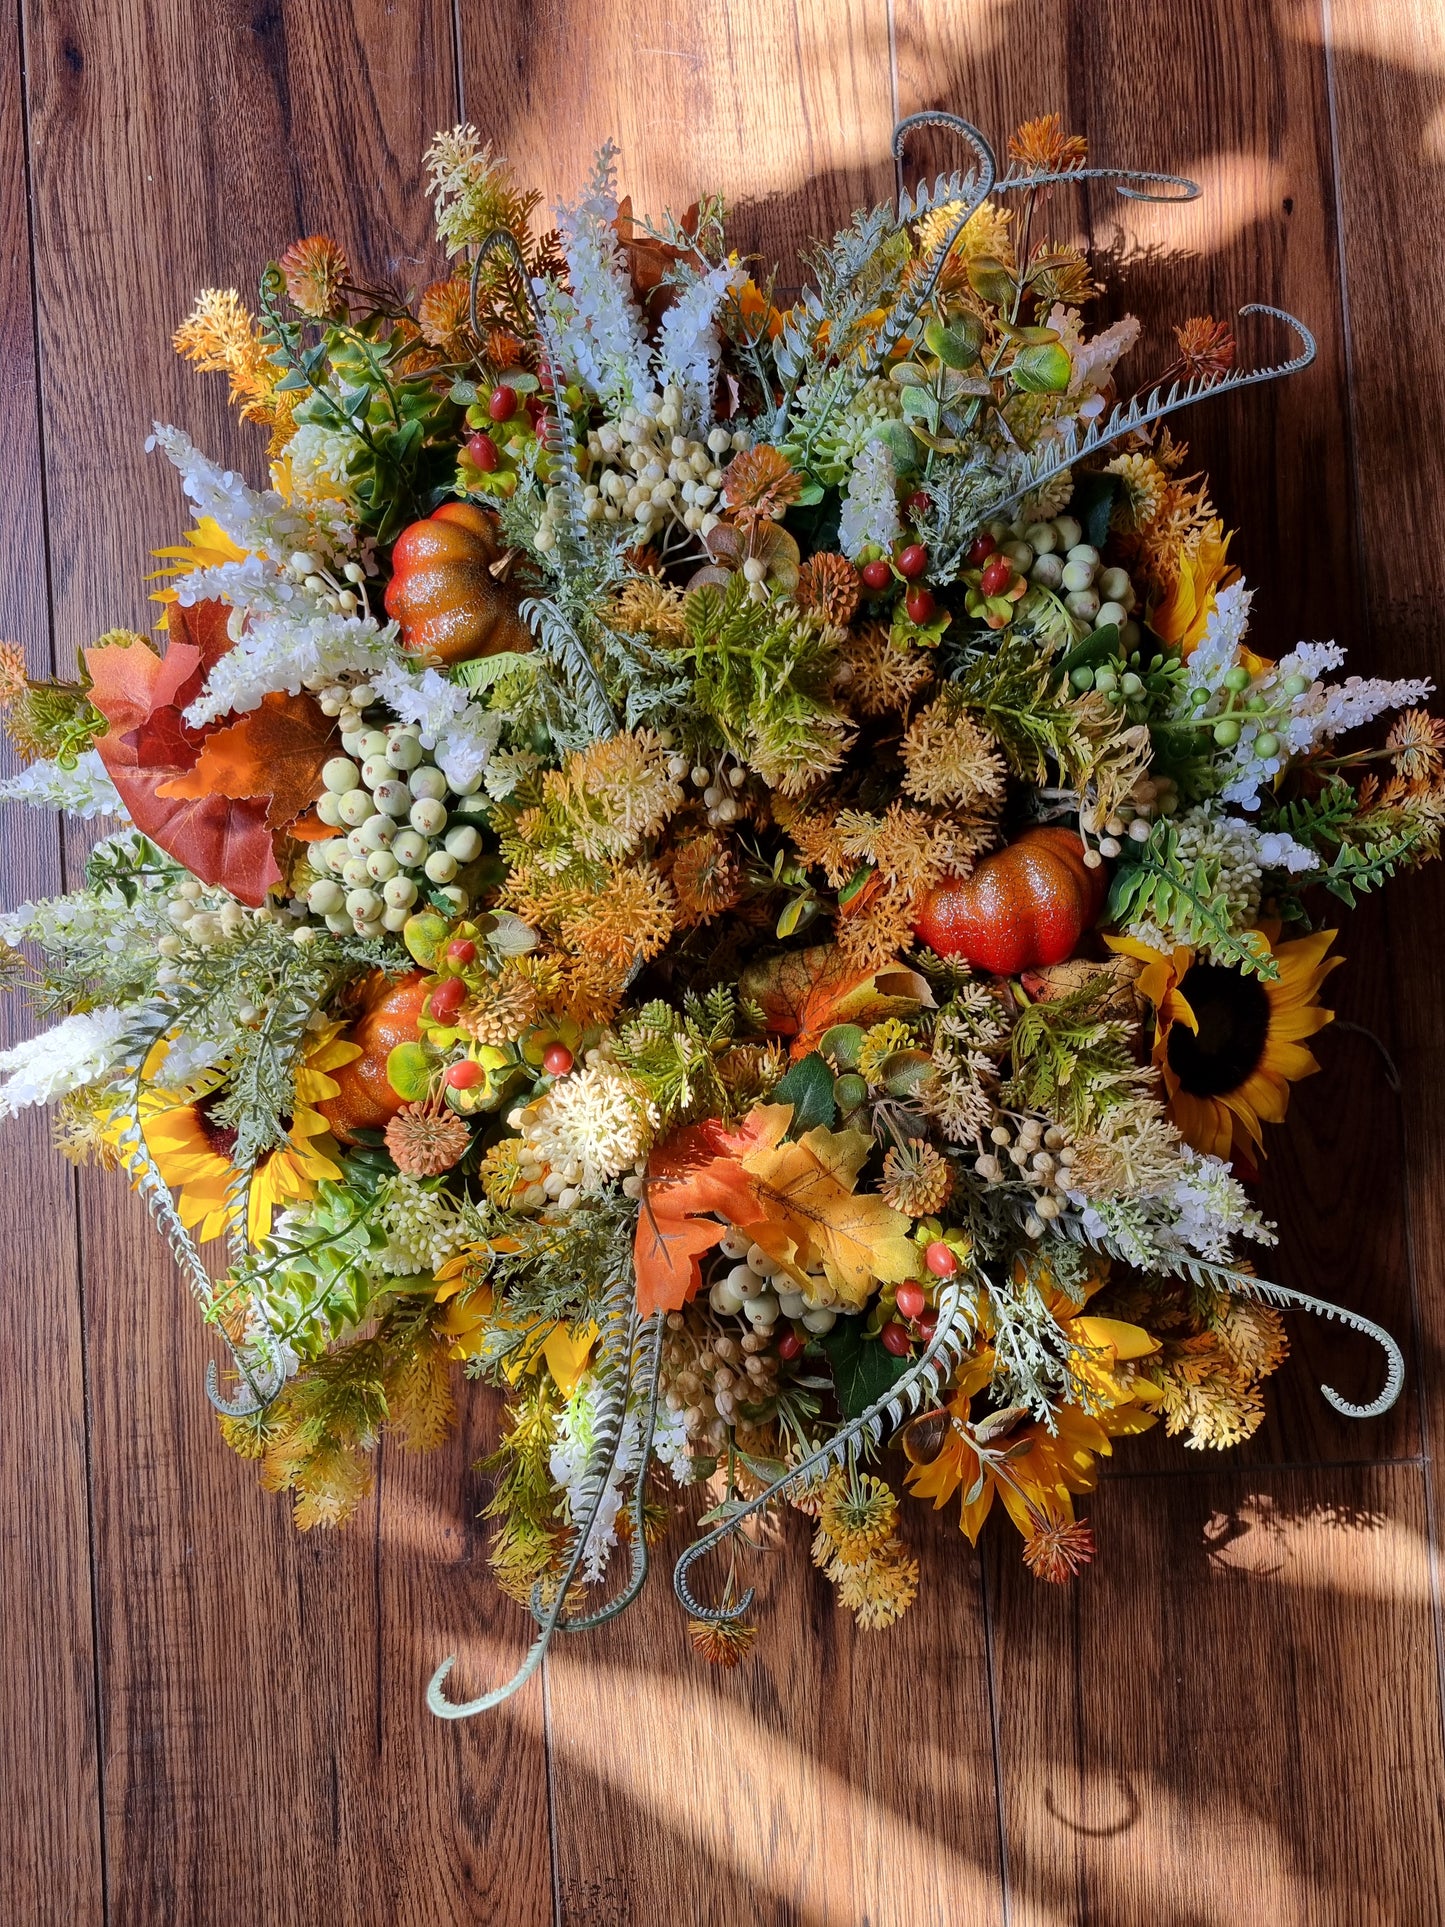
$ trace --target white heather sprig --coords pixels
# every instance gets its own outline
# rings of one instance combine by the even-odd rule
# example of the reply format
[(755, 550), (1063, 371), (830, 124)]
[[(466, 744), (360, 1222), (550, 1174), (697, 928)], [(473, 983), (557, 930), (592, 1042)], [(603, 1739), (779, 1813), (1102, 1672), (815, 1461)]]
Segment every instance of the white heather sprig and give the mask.
[(275, 490), (253, 491), (239, 474), (226, 470), (201, 453), (181, 429), (156, 422), (145, 444), (147, 452), (159, 447), (180, 474), (183, 491), (195, 506), (197, 517), (210, 516), (238, 546), (263, 555), (282, 566), (293, 552), (309, 548), (314, 533), (309, 518)]
[(437, 765), (455, 789), (468, 790), (482, 775), (502, 730), (502, 719), (475, 701), (466, 689), (433, 668), (421, 668), (394, 658), (372, 676), (373, 688), (398, 717), (417, 726), (422, 747), (434, 753)]
[(853, 461), (842, 506), (839, 539), (842, 552), (852, 559), (871, 543), (888, 550), (899, 533), (896, 477), (891, 453), (883, 441), (866, 442)]
[(39, 1036), (0, 1052), (0, 1072), (10, 1073), (0, 1090), (0, 1117), (12, 1116), (21, 1109), (50, 1102), (103, 1076), (116, 1061), (133, 1013), (112, 1005), (73, 1015)]
[(80, 753), (71, 769), (50, 760), (31, 764), (0, 783), (0, 801), (20, 801), (35, 807), (62, 811), (83, 821), (103, 815), (129, 823), (129, 814), (97, 751), (91, 749)]
[(570, 294), (549, 280), (534, 280), (533, 293), (548, 308), (559, 333), (563, 360), (604, 402), (614, 408), (637, 403), (651, 388), (645, 331), (616, 234), (616, 163), (618, 150), (610, 141), (599, 151), (587, 194), (573, 207), (557, 206), (558, 227), (569, 272)]
[(382, 670), (400, 651), (395, 624), (382, 629), (372, 617), (317, 610), (296, 616), (269, 612), (252, 616), (233, 647), (216, 664), (203, 692), (184, 714), (194, 728), (229, 713), (256, 709), (267, 694), (274, 692), (299, 693), (304, 686), (319, 684), (349, 673), (370, 677)]
[[(1205, 635), (1189, 659), (1189, 688), (1204, 688), (1216, 695), (1220, 689), (1224, 674), (1235, 664), (1248, 624), (1254, 592), (1240, 579), (1217, 590), (1214, 605), (1207, 619)], [(1180, 713), (1191, 714), (1186, 700), (1182, 700)]]
[(656, 359), (656, 380), (660, 387), (674, 386), (682, 395), (684, 428), (695, 433), (711, 421), (713, 392), (721, 346), (716, 324), (717, 312), (728, 295), (740, 287), (746, 277), (742, 269), (726, 263), (700, 276), (691, 286), (680, 292), (661, 321)]

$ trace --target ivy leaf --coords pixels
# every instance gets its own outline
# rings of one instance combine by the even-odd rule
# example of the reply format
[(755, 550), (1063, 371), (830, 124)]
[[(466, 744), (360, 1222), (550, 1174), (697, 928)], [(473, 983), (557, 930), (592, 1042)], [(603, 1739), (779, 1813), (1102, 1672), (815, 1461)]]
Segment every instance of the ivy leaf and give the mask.
[(795, 1062), (772, 1093), (777, 1101), (791, 1104), (794, 1111), (789, 1135), (797, 1137), (816, 1126), (832, 1127), (836, 1119), (837, 1109), (833, 1091), (834, 1075), (824, 1058), (815, 1051)]
[(864, 1338), (862, 1318), (842, 1317), (820, 1341), (829, 1359), (839, 1408), (846, 1419), (854, 1419), (885, 1398), (912, 1361), (906, 1357), (895, 1357), (878, 1341)]

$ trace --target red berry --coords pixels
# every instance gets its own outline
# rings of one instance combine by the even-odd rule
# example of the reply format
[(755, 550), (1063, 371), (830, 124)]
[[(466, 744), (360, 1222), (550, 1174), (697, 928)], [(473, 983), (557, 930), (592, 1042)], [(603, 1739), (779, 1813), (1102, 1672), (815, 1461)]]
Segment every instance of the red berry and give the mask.
[(446, 954), (449, 960), (460, 967), (464, 967), (474, 962), (477, 955), (477, 947), (471, 940), (460, 938), (449, 943)]
[(451, 977), (443, 980), (432, 990), (430, 1000), (430, 1015), (440, 1023), (450, 1024), (468, 995), (466, 983), (459, 977)]
[(895, 1320), (891, 1320), (882, 1327), (880, 1335), (883, 1346), (894, 1356), (904, 1357), (910, 1352), (912, 1344), (911, 1337), (905, 1326)]
[(958, 1259), (951, 1247), (940, 1239), (929, 1244), (924, 1254), (925, 1263), (930, 1271), (940, 1278), (948, 1278), (958, 1270)]
[(515, 413), (518, 399), (516, 390), (504, 383), (498, 385), (492, 392), (488, 401), (488, 413), (493, 421), (503, 423), (511, 419)]
[(1013, 565), (1007, 557), (1000, 554), (994, 556), (983, 568), (981, 580), (982, 590), (985, 596), (996, 596), (1007, 590), (1013, 578)]
[(543, 1067), (547, 1074), (557, 1077), (567, 1074), (573, 1066), (573, 1055), (569, 1048), (560, 1042), (556, 1042), (547, 1047), (543, 1056)]
[(887, 561), (876, 559), (863, 565), (860, 572), (864, 585), (871, 591), (876, 593), (886, 588), (892, 580), (892, 571)]
[(917, 1328), (922, 1341), (926, 1344), (931, 1342), (936, 1332), (937, 1326), (937, 1315), (931, 1311), (923, 1318), (919, 1320)]
[(898, 1313), (904, 1318), (910, 1320), (916, 1320), (926, 1307), (926, 1296), (921, 1285), (913, 1281), (906, 1281), (898, 1286), (895, 1300)]
[(785, 1360), (790, 1360), (800, 1355), (805, 1349), (805, 1339), (790, 1327), (779, 1340), (777, 1346), (778, 1355)]
[(482, 1079), (483, 1073), (482, 1067), (472, 1059), (463, 1059), (449, 1066), (445, 1074), (445, 1082), (451, 1087), (458, 1090), (470, 1089)]
[(975, 566), (979, 566), (987, 562), (990, 556), (994, 554), (997, 546), (992, 536), (984, 531), (975, 538), (968, 551), (968, 561)]
[(931, 506), (930, 499), (926, 491), (920, 489), (915, 491), (908, 497), (907, 505), (914, 514), (920, 516), (926, 514)]
[(474, 466), (483, 473), (493, 473), (499, 466), (500, 456), (495, 443), (485, 431), (479, 431), (470, 436), (466, 444), (467, 453)]
[(936, 612), (936, 602), (932, 593), (924, 587), (914, 587), (906, 596), (905, 603), (907, 614), (910, 621), (919, 626), (927, 625), (933, 618)]
[(907, 580), (915, 580), (924, 573), (928, 565), (928, 552), (924, 544), (914, 543), (904, 547), (896, 558), (896, 565), (900, 574)]

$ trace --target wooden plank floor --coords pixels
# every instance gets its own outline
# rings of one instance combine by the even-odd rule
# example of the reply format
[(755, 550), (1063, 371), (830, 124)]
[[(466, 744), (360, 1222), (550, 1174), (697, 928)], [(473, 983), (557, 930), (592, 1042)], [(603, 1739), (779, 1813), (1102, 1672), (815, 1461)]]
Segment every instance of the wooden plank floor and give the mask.
[[(522, 1616), (491, 1593), (482, 1566), (475, 1464), (494, 1422), (480, 1395), (452, 1446), (425, 1460), (388, 1452), (370, 1508), (344, 1536), (302, 1538), (217, 1440), (201, 1386), (207, 1343), (138, 1203), (112, 1181), (69, 1175), (35, 1119), (6, 1126), (0, 1174), (0, 1602), (0, 1919), (59, 1927), (301, 1927), (569, 1922), (569, 1927), (970, 1927), (976, 1923), (1430, 1923), (1445, 1919), (1439, 1504), (1432, 1442), (1445, 1438), (1445, 1033), (1435, 948), (1445, 942), (1445, 875), (1427, 872), (1352, 920), (1338, 1029), (1268, 1171), (1268, 1204), (1286, 1230), (1282, 1277), (1368, 1310), (1407, 1341), (1410, 1384), (1388, 1418), (1352, 1428), (1321, 1404), (1320, 1378), (1359, 1396), (1376, 1363), (1301, 1325), (1266, 1429), (1239, 1455), (1204, 1458), (1152, 1437), (1123, 1455), (1092, 1506), (1101, 1558), (1072, 1593), (1034, 1585), (1002, 1531), (974, 1555), (946, 1521), (910, 1510), (905, 1527), (926, 1571), (919, 1604), (892, 1636), (858, 1636), (803, 1558), (771, 1566), (757, 1661), (721, 1680), (694, 1664), (665, 1585), (622, 1623), (566, 1648), (504, 1714), (459, 1729), (430, 1721), (420, 1691), (436, 1656), (457, 1646), (465, 1688), (502, 1676), (522, 1648)], [(466, 114), (552, 196), (572, 187), (607, 134), (622, 142), (625, 186), (650, 210), (728, 188), (743, 246), (793, 259), (799, 242), (895, 187), (888, 137), (897, 114), (943, 104), (1002, 137), (1019, 118), (1057, 106), (1103, 158), (1198, 176), (1208, 198), (1191, 209), (1132, 208), (1099, 190), (1074, 210), (1148, 328), (1256, 298), (1293, 308), (1318, 332), (1321, 356), (1307, 376), (1200, 413), (1188, 429), (1260, 592), (1262, 647), (1338, 633), (1359, 672), (1439, 672), (1445, 559), (1437, 497), (1445, 435), (1445, 256), (1438, 241), (1445, 145), (1445, 4), (1434, 0), (306, 0), (19, 0), (0, 30), (0, 629), (61, 669), (105, 627), (144, 624), (147, 553), (181, 523), (173, 476), (140, 448), (154, 414), (253, 471), (261, 452), (230, 424), (220, 389), (177, 365), (168, 338), (199, 285), (252, 287), (262, 264), (296, 235), (326, 227), (371, 274), (420, 285), (434, 270), (419, 158), (428, 133)], [(84, 840), (12, 811), (0, 829), (7, 902), (65, 887)]]

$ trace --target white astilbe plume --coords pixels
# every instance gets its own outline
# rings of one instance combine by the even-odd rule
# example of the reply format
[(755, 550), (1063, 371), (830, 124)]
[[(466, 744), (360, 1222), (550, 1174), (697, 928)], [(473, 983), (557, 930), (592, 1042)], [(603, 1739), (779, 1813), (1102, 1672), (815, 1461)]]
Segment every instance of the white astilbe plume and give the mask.
[(112, 1005), (73, 1015), (39, 1036), (0, 1052), (0, 1072), (9, 1073), (0, 1089), (0, 1117), (12, 1116), (21, 1109), (46, 1103), (99, 1079), (116, 1062), (132, 1013)]
[(184, 492), (194, 505), (197, 517), (210, 516), (238, 546), (266, 557), (279, 566), (284, 564), (292, 553), (310, 547), (314, 532), (310, 519), (275, 490), (255, 491), (237, 473), (223, 469), (200, 452), (182, 430), (156, 422), (145, 444), (147, 451), (159, 447), (180, 474)]
[(839, 542), (843, 553), (853, 559), (870, 543), (889, 549), (899, 533), (896, 478), (891, 453), (883, 441), (867, 441), (853, 461), (844, 498), (840, 522)]
[(372, 676), (373, 685), (384, 702), (404, 721), (417, 725), (422, 746), (434, 754), (437, 764), (454, 788), (465, 791), (473, 786), (484, 771), (500, 734), (501, 719), (473, 700), (467, 690), (432, 668), (423, 668), (393, 658)]
[(62, 811), (83, 821), (102, 815), (129, 822), (129, 814), (97, 751), (92, 749), (81, 752), (70, 769), (55, 761), (36, 761), (0, 783), (0, 801), (19, 801), (38, 807)]
[(569, 273), (570, 293), (551, 280), (533, 280), (534, 295), (549, 311), (560, 338), (561, 355), (566, 366), (592, 388), (611, 410), (637, 403), (651, 388), (644, 323), (632, 295), (630, 280), (616, 234), (616, 147), (610, 142), (599, 151), (586, 195), (572, 208), (560, 204), (555, 213)]
[(299, 693), (306, 684), (350, 672), (371, 677), (393, 659), (399, 648), (395, 624), (382, 629), (371, 616), (351, 616), (319, 610), (294, 616), (272, 612), (253, 615), (234, 646), (216, 664), (201, 695), (185, 712), (186, 721), (196, 728), (230, 712), (244, 712), (257, 708), (269, 692)]
[(677, 296), (660, 324), (657, 354), (657, 380), (660, 386), (674, 385), (683, 397), (684, 427), (694, 433), (711, 419), (713, 394), (721, 345), (716, 326), (717, 312), (729, 293), (741, 286), (745, 276), (742, 269), (725, 263), (704, 274)]
[(1235, 663), (1248, 626), (1250, 609), (1254, 593), (1241, 578), (1216, 590), (1214, 605), (1207, 618), (1205, 634), (1189, 659), (1189, 682), (1181, 700), (1181, 711), (1188, 715), (1187, 688), (1201, 687), (1213, 691), (1218, 690), (1223, 676)]

